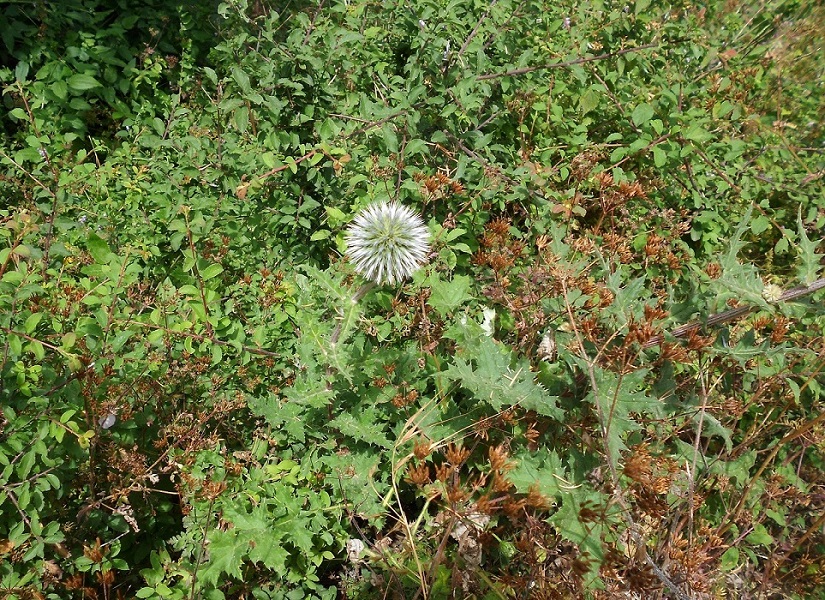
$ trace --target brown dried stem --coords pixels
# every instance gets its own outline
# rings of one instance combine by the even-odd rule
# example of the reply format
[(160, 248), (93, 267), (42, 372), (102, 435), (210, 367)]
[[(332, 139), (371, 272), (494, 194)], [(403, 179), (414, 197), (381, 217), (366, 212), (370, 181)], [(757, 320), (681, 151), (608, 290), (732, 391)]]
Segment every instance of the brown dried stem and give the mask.
[[(695, 321), (681, 326), (671, 331), (668, 335), (678, 338), (683, 338), (705, 327), (715, 326), (741, 318), (754, 310), (756, 306), (742, 306), (709, 316), (705, 322)], [(777, 302), (788, 302), (813, 293), (825, 287), (825, 278), (821, 278), (806, 286), (801, 286), (790, 289), (782, 293)], [(659, 344), (665, 340), (665, 335), (656, 335), (644, 344), (645, 349)]]

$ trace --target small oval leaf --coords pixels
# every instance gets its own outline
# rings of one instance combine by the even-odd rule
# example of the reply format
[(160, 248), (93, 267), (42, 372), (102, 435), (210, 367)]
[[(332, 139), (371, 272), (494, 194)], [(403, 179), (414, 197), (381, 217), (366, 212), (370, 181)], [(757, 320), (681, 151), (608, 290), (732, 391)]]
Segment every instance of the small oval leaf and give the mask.
[(69, 88), (74, 91), (84, 91), (102, 86), (94, 77), (86, 74), (75, 74), (68, 78), (67, 82), (66, 82)]
[(638, 127), (648, 122), (653, 117), (654, 113), (653, 107), (646, 103), (638, 105), (633, 111), (632, 116), (633, 123)]

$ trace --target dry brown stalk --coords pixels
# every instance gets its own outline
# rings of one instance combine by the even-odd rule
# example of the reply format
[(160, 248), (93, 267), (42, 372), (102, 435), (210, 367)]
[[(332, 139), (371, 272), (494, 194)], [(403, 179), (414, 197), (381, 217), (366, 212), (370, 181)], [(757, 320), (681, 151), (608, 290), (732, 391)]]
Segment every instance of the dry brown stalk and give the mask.
[[(705, 322), (695, 321), (678, 327), (670, 332), (671, 337), (682, 338), (693, 332), (697, 332), (704, 327), (710, 327), (715, 326), (738, 319), (752, 312), (756, 307), (751, 305), (738, 307), (712, 315)], [(801, 286), (790, 289), (782, 293), (777, 302), (789, 302), (810, 294), (821, 289), (825, 288), (825, 278), (821, 278), (806, 286)], [(657, 335), (645, 343), (643, 347), (648, 348), (659, 344), (665, 340), (665, 335)]]

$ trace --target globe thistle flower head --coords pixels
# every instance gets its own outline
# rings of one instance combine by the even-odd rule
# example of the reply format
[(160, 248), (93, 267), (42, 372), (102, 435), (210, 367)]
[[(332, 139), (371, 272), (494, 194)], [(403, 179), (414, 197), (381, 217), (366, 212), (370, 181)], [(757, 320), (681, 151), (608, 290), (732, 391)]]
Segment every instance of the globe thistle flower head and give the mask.
[(357, 271), (365, 277), (379, 284), (387, 283), (394, 284), (402, 281), (411, 275), (425, 262), (429, 249), (429, 233), (420, 216), (410, 209), (394, 201), (374, 203), (358, 213), (346, 233), (347, 255)]

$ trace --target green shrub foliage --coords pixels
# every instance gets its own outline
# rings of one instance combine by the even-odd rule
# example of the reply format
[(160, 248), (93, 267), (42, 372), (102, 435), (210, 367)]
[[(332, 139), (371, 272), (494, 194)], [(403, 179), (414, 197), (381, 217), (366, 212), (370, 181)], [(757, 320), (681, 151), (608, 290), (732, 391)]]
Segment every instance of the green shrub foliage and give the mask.
[[(823, 593), (825, 314), (823, 307), (823, 54), (823, 7), (795, 0), (708, 3), (592, 0), (576, 4), (527, 0), (129, 2), (125, 0), (4, 3), (0, 8), (0, 592), (3, 598), (619, 598), (768, 597), (814, 598)], [(345, 227), (361, 209), (377, 201), (398, 201), (423, 216), (433, 242), (427, 264), (401, 284), (368, 287), (345, 258)]]

